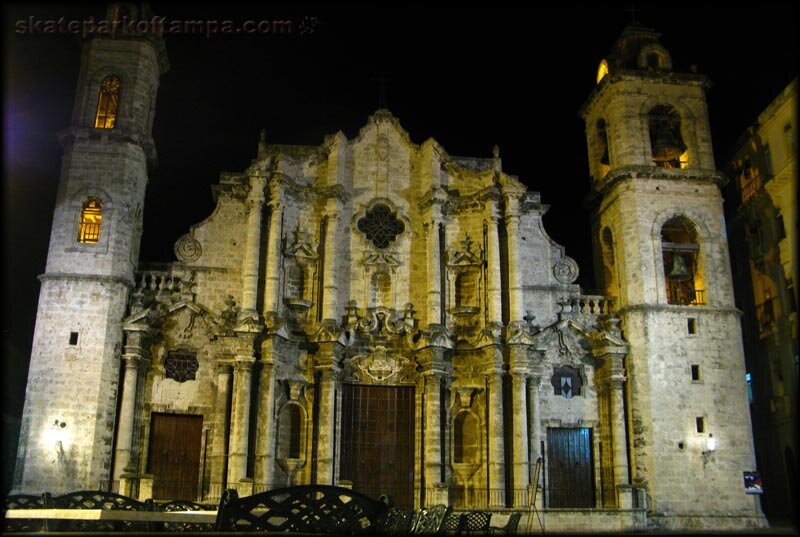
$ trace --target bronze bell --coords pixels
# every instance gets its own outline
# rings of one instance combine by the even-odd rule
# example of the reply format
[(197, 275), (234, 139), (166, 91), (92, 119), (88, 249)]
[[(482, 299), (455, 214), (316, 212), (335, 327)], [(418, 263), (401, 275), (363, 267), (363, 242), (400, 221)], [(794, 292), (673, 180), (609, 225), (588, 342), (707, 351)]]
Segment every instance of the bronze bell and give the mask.
[(681, 142), (679, 138), (669, 125), (662, 123), (658, 128), (653, 145), (653, 161), (666, 162), (679, 160), (680, 156), (686, 151), (686, 146)]
[(691, 278), (682, 255), (678, 253), (673, 253), (672, 258), (672, 267), (668, 277), (670, 280), (677, 281), (684, 281)]

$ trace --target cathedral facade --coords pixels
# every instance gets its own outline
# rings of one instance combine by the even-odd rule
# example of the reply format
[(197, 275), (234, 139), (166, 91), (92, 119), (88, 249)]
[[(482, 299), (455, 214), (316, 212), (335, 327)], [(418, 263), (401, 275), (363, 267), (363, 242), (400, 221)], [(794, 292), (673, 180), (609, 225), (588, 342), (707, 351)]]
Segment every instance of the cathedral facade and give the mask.
[(744, 491), (743, 473), (755, 470), (738, 314), (734, 307), (719, 185), (724, 179), (713, 166), (702, 75), (672, 73), (670, 57), (651, 30), (629, 26), (601, 67), (597, 86), (580, 111), (586, 121), (594, 208), (595, 266), (604, 295), (588, 295), (576, 284), (578, 265), (546, 234), (542, 218), (548, 207), (516, 177), (504, 170), (497, 147), (492, 158), (453, 157), (432, 138), (418, 145), (387, 110), (376, 110), (353, 140), (338, 132), (314, 147), (271, 144), (262, 132), (252, 164), (241, 172), (223, 173), (213, 189), (216, 210), (175, 242), (176, 261), (155, 267), (138, 263), (146, 173), (155, 160), (151, 131), (159, 75), (169, 68), (162, 41), (153, 37), (89, 40), (85, 46), (72, 125), (60, 134), (65, 154), (46, 272), (43, 276), (15, 478), (15, 491), (36, 493), (101, 488), (140, 498), (214, 500), (228, 487), (244, 495), (283, 486), (311, 483), (344, 485), (409, 508), (442, 503), (464, 508), (543, 509), (553, 517), (602, 516), (609, 528), (759, 527), (764, 522), (756, 501)]

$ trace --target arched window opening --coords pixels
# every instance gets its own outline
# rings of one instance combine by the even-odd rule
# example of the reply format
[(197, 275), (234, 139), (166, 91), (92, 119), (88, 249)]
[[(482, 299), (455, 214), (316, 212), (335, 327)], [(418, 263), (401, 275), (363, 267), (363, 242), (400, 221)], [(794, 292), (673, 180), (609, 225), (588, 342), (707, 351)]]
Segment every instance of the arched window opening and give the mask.
[(102, 220), (102, 205), (99, 199), (93, 198), (89, 198), (83, 205), (81, 213), (78, 237), (78, 241), (82, 243), (95, 244), (99, 242), (101, 224)]
[(283, 459), (297, 459), (301, 458), (302, 433), (302, 413), (298, 404), (287, 404), (281, 411), (280, 421), (279, 442), (279, 456)]
[(474, 415), (467, 411), (462, 411), (455, 417), (453, 435), (454, 439), (453, 448), (453, 463), (475, 463), (479, 461), (479, 444), (480, 440), (478, 422)]
[(469, 272), (463, 272), (457, 275), (455, 284), (456, 290), (456, 307), (474, 307), (478, 305), (477, 296), (477, 280), (474, 273)]
[(683, 140), (681, 132), (681, 120), (679, 115), (671, 106), (660, 105), (653, 108), (648, 115), (648, 120), (653, 164), (657, 167), (678, 169), (688, 167), (688, 149)]
[(120, 88), (120, 81), (117, 76), (113, 75), (107, 77), (102, 81), (98, 101), (94, 128), (98, 128), (109, 129), (114, 128), (117, 114), (118, 103)]
[(660, 54), (653, 52), (646, 55), (646, 62), (648, 70), (657, 70), (663, 68), (663, 60)]
[(607, 60), (603, 59), (599, 64), (596, 76), (596, 81), (598, 85), (609, 72)]
[(697, 242), (697, 235), (694, 225), (684, 217), (674, 217), (663, 225), (661, 232), (662, 252), (668, 304), (685, 305), (705, 305), (705, 295), (701, 273), (698, 266), (699, 258), (699, 246)]
[(613, 296), (617, 296), (617, 284), (615, 276), (615, 259), (613, 235), (609, 228), (605, 227), (601, 234), (601, 243), (603, 270), (603, 283), (605, 292)]
[(597, 128), (597, 138), (600, 149), (600, 164), (604, 166), (609, 166), (610, 162), (609, 147), (606, 121), (602, 118), (597, 121), (596, 130)]
[(392, 303), (392, 284), (391, 275), (387, 272), (382, 270), (373, 274), (371, 281), (371, 294), (372, 304), (376, 306), (381, 306), (390, 307)]

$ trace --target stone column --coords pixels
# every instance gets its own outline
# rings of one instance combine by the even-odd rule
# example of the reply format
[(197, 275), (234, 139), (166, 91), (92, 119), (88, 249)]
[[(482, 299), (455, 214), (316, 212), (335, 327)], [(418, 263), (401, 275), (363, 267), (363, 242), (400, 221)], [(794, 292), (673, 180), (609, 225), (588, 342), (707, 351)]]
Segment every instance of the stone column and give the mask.
[(429, 371), (423, 374), (425, 379), (424, 386), (425, 394), (424, 398), (425, 412), (425, 482), (428, 489), (441, 482), (442, 455), (441, 450), (441, 432), (440, 413), (441, 382), (442, 376), (440, 371)]
[[(485, 372), (488, 391), (487, 403), (489, 407), (488, 432), (488, 445), (489, 507), (505, 507), (505, 470), (504, 447), (503, 408), (502, 375), (502, 357), (496, 356), (494, 360), (495, 364)], [(500, 349), (492, 349), (492, 353), (499, 354)]]
[(334, 466), (335, 428), (335, 402), (340, 370), (335, 357), (335, 350), (331, 349), (327, 351), (328, 356), (323, 356), (322, 360), (315, 366), (315, 370), (319, 372), (319, 402), (317, 407), (319, 414), (316, 418), (318, 422), (318, 431), (316, 461), (316, 484), (335, 485), (333, 472)]
[[(542, 437), (541, 432), (540, 399), (539, 397), (541, 378), (535, 375), (530, 377), (527, 388), (528, 390), (528, 399), (530, 419), (530, 439), (531, 484), (534, 479), (535, 466), (539, 458), (543, 456), (541, 449), (541, 441)], [(541, 474), (538, 479), (541, 483)]]
[(632, 493), (628, 478), (628, 461), (626, 443), (626, 422), (624, 412), (624, 396), (623, 391), (624, 377), (615, 376), (609, 379), (608, 387), (610, 410), (612, 423), (611, 427), (614, 463), (613, 469), (614, 481), (616, 486), (618, 507), (623, 509), (632, 507)]
[(246, 478), (247, 467), (248, 445), (250, 414), (251, 372), (255, 359), (250, 356), (236, 356), (233, 386), (233, 397), (231, 421), (230, 450), (228, 458), (228, 487), (237, 487), (240, 481)]
[(265, 178), (261, 176), (250, 176), (250, 191), (247, 202), (248, 208), (248, 215), (245, 250), (242, 271), (242, 311), (254, 313), (257, 311), (257, 301), (262, 215), (264, 196)]
[(266, 263), (264, 308), (265, 318), (267, 312), (279, 312), (280, 290), (280, 271), (282, 223), (283, 204), (281, 202), (280, 184), (279, 180), (275, 179), (270, 182), (270, 198), (269, 205), (271, 213), (270, 218)]
[(524, 310), (523, 290), (520, 276), (522, 268), (522, 264), (519, 253), (519, 214), (516, 212), (511, 212), (508, 210), (505, 218), (506, 224), (508, 247), (508, 270), (509, 302), (509, 322), (518, 321), (523, 320)]
[[(261, 369), (258, 398), (257, 425), (257, 434), (256, 438), (254, 479), (257, 492), (268, 489), (274, 485), (275, 441), (273, 432), (274, 404), (274, 366), (271, 353), (268, 357), (262, 350)], [(262, 349), (268, 346), (264, 345)]]
[(515, 503), (515, 507), (526, 506), (527, 502), (523, 490), (527, 491), (530, 481), (528, 419), (527, 395), (528, 370), (527, 347), (522, 345), (510, 345), (510, 369), (512, 385), (511, 401), (512, 423), (512, 474)]
[(530, 419), (529, 438), (530, 436), (530, 472), (531, 494), (535, 494), (536, 501), (535, 505), (537, 509), (543, 508), (543, 491), (541, 490), (541, 484), (543, 479), (544, 463), (539, 468), (539, 476), (536, 475), (536, 468), (538, 460), (543, 457), (541, 446), (542, 435), (541, 432), (541, 421), (540, 398), (541, 373), (535, 371), (530, 377), (528, 383), (528, 400)]
[[(122, 397), (119, 417), (113, 478), (114, 481), (118, 481), (124, 472), (136, 471), (132, 468), (128, 469), (131, 458), (136, 399), (139, 369), (143, 359), (138, 353), (134, 354), (125, 353), (122, 357), (125, 363), (125, 371), (122, 389)], [(141, 351), (137, 345), (136, 350)]]
[(336, 200), (329, 200), (329, 207), (331, 207), (326, 217), (326, 226), (323, 277), (322, 320), (336, 319), (337, 311), (337, 306), (338, 290), (336, 268), (336, 260), (338, 257), (336, 253), (336, 244), (338, 221), (339, 217), (336, 213)]
[(493, 203), (490, 214), (487, 218), (487, 318), (487, 324), (492, 323), (496, 323), (502, 325), (502, 305), (501, 270), (500, 251), (498, 229), (498, 219), (497, 210), (495, 204)]
[(433, 206), (431, 209), (433, 215), (430, 221), (426, 224), (428, 233), (427, 250), (427, 285), (428, 289), (427, 296), (427, 320), (428, 324), (441, 324), (442, 320), (441, 315), (441, 296), (442, 292), (441, 285), (440, 246), (439, 228), (441, 221), (439, 206)]
[(433, 505), (439, 503), (447, 503), (447, 491), (446, 484), (442, 482), (442, 475), (443, 455), (441, 447), (443, 433), (441, 419), (441, 398), (442, 380), (445, 374), (444, 347), (426, 347), (417, 353), (417, 359), (420, 365), (423, 382), (423, 395), (422, 403), (424, 407), (423, 440), (424, 449), (422, 470), (425, 484), (424, 496), (425, 505)]
[[(603, 365), (600, 372), (602, 376), (598, 381), (604, 385), (604, 391), (609, 407), (610, 421), (607, 425), (610, 436), (613, 461), (613, 474), (616, 491), (617, 506), (622, 509), (631, 509), (633, 500), (632, 495), (633, 491), (629, 483), (628, 474), (629, 465), (627, 448), (626, 421), (624, 402), (624, 385), (626, 378), (624, 363), (624, 358), (628, 348), (611, 343), (596, 349), (593, 354), (599, 358)], [(613, 318), (606, 320), (607, 330), (613, 335), (619, 337), (619, 332), (616, 326), (619, 321)]]
[(215, 400), (215, 424), (213, 436), (211, 467), (211, 496), (221, 495), (225, 487), (227, 472), (227, 464), (229, 424), (228, 419), (232, 362), (218, 361), (216, 365), (217, 378)]
[(626, 428), (624, 410), (623, 380), (619, 379), (612, 379), (609, 383), (610, 408), (613, 421), (612, 427), (612, 431), (614, 447), (614, 474), (616, 484), (628, 484), (628, 467), (626, 443)]

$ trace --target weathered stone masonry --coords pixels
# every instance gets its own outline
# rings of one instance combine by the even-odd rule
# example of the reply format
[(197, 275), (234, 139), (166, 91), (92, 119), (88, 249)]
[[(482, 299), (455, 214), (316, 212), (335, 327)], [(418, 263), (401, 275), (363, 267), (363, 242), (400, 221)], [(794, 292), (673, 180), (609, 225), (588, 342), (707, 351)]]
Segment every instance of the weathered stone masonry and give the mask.
[[(375, 496), (386, 493), (407, 507), (446, 503), (459, 507), (528, 508), (534, 497), (552, 529), (608, 528), (622, 530), (644, 527), (644, 516), (661, 528), (761, 526), (761, 514), (741, 487), (742, 471), (754, 469), (737, 312), (733, 303), (718, 184), (723, 178), (714, 170), (701, 76), (672, 74), (669, 57), (652, 31), (631, 26), (609, 56), (607, 73), (580, 112), (586, 120), (595, 214), (596, 269), (605, 296), (587, 295), (575, 284), (579, 267), (545, 232), (542, 219), (549, 206), (504, 169), (497, 147), (490, 158), (452, 157), (433, 138), (417, 145), (387, 110), (376, 111), (353, 140), (338, 132), (316, 146), (270, 145), (262, 132), (252, 164), (244, 171), (223, 173), (213, 189), (216, 210), (175, 242), (176, 261), (156, 267), (137, 263), (147, 168), (156, 159), (150, 135), (158, 75), (167, 69), (162, 42), (148, 39), (93, 39), (86, 44), (73, 125), (62, 134), (66, 154), (34, 341), (15, 484), (17, 491), (52, 492), (101, 487), (140, 497), (214, 499), (227, 487), (247, 494), (279, 486), (314, 482), (349, 486)], [(114, 128), (94, 128), (95, 100), (101, 81), (114, 75), (122, 85)], [(86, 199), (97, 200), (103, 210), (97, 242), (76, 241)], [(705, 448), (711, 434), (720, 444), (714, 453)], [(678, 123), (681, 136), (662, 130)]]

